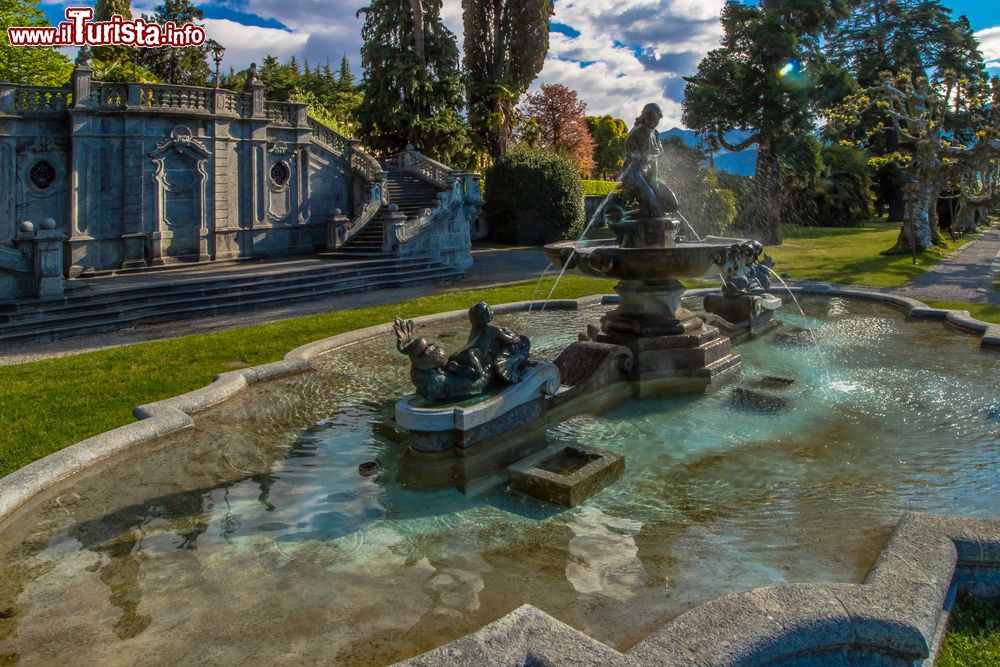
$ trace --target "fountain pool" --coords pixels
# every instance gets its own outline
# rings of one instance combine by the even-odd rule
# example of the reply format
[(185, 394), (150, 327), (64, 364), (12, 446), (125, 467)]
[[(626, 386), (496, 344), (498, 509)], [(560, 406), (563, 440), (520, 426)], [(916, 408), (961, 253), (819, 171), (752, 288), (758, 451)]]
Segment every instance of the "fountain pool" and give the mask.
[[(785, 312), (782, 320), (814, 329), (815, 336), (770, 334), (739, 346), (744, 362), (741, 382), (771, 376), (793, 378), (783, 410), (765, 412), (733, 401), (733, 386), (706, 395), (641, 399), (547, 425), (544, 439), (592, 446), (625, 455), (627, 472), (616, 483), (572, 510), (562, 510), (501, 487), (473, 498), (452, 490), (418, 494), (394, 483), (401, 436), (391, 423), (393, 401), (410, 382), (389, 334), (324, 356), (316, 371), (254, 386), (226, 403), (196, 415), (196, 427), (94, 466), (38, 496), (0, 526), (0, 659), (32, 664), (385, 664), (439, 646), (528, 603), (622, 651), (673, 617), (720, 594), (786, 582), (861, 582), (897, 519), (907, 509), (993, 518), (1000, 500), (1000, 354), (980, 350), (978, 340), (935, 322), (910, 320), (886, 306), (839, 298), (807, 298), (802, 303), (809, 321)], [(537, 358), (553, 357), (608, 308), (502, 315), (497, 320), (531, 336)], [(426, 327), (429, 335), (446, 342), (464, 334), (468, 323), (458, 319)], [(359, 476), (358, 464), (377, 457), (385, 469), (376, 477)]]

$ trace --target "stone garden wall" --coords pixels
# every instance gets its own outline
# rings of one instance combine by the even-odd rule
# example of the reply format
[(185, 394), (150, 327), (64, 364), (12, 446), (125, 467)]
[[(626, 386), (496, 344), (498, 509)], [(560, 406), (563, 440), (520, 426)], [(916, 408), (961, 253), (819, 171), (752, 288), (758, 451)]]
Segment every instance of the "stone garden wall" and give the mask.
[(55, 222), (54, 230), (65, 237), (61, 267), (68, 278), (91, 272), (179, 263), (310, 252), (326, 247), (326, 222), (335, 213), (353, 211), (355, 186), (350, 158), (357, 145), (308, 120), (305, 105), (265, 101), (259, 84), (241, 93), (226, 90), (151, 84), (118, 84), (93, 81), (90, 66), (77, 65), (70, 88), (23, 87), (0, 83), (0, 275), (0, 300), (25, 291), (24, 262), (33, 263), (35, 229), (47, 218)]

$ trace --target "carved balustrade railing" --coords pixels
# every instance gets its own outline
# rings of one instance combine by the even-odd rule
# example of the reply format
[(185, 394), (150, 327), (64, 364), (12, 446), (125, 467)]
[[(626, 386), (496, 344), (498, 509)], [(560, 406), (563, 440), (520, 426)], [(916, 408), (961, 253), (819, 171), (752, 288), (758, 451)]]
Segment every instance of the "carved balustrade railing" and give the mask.
[(409, 146), (407, 150), (386, 160), (386, 165), (391, 168), (399, 169), (413, 173), (434, 184), (441, 188), (449, 187), (452, 177), (462, 172), (460, 172), (430, 158)]
[(13, 109), (15, 113), (22, 114), (61, 112), (70, 107), (72, 99), (72, 91), (68, 88), (26, 86), (18, 86), (13, 91)]
[(309, 126), (313, 134), (314, 139), (325, 145), (335, 154), (342, 157), (347, 154), (351, 144), (350, 140), (343, 136), (316, 120), (310, 117), (308, 121)]
[(351, 149), (351, 167), (355, 174), (359, 176), (369, 183), (374, 183), (377, 179), (378, 175), (384, 171), (378, 160), (355, 145)]
[(463, 179), (457, 176), (450, 179), (447, 189), (438, 194), (438, 199), (436, 208), (423, 210), (418, 217), (395, 223), (393, 233), (396, 247), (406, 244), (440, 223), (451, 219), (456, 209), (463, 206), (466, 201), (466, 194)]
[(295, 103), (266, 101), (264, 106), (266, 118), (274, 124), (291, 127), (296, 127), (298, 120), (298, 110), (301, 105)]
[(171, 110), (203, 112), (211, 112), (213, 105), (212, 99), (214, 91), (212, 89), (164, 84), (129, 84), (130, 92), (135, 96), (130, 98), (130, 105), (138, 106), (144, 108)]

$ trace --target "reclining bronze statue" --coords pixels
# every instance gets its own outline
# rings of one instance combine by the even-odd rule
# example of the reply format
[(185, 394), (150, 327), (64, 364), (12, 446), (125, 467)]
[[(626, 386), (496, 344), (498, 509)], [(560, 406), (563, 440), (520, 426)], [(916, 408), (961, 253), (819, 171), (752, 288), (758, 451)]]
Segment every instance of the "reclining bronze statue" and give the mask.
[(437, 344), (415, 334), (415, 322), (395, 318), (394, 325), (398, 351), (409, 356), (411, 363), (411, 379), (419, 396), (430, 401), (449, 401), (477, 396), (485, 393), (495, 386), (520, 382), (529, 364), (530, 339), (509, 329), (492, 324), (494, 313), (486, 303), (478, 302), (469, 309), (471, 332), (466, 346), (449, 357), (443, 348)]

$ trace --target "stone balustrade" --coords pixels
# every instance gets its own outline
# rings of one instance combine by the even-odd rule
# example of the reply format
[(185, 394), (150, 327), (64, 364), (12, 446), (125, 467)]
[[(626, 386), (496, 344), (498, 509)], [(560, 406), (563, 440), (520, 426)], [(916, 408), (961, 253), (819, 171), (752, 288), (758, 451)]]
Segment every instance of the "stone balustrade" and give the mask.
[(372, 156), (362, 150), (357, 142), (352, 142), (351, 147), (351, 167), (353, 171), (369, 183), (373, 183), (378, 179), (378, 175), (384, 171), (379, 161)]
[(309, 126), (313, 133), (314, 140), (318, 141), (326, 146), (339, 156), (345, 155), (351, 147), (351, 141), (315, 119), (309, 118), (308, 121)]
[[(0, 93), (0, 109), (18, 114), (44, 114), (65, 111), (71, 105), (72, 95), (69, 88), (25, 86), (11, 86), (7, 84), (0, 84), (0, 88), (8, 89)], [(6, 110), (2, 102), (9, 98)]]
[(432, 159), (418, 151), (410, 144), (405, 151), (386, 160), (388, 166), (413, 173), (442, 188), (450, 187), (451, 178), (460, 172)]

